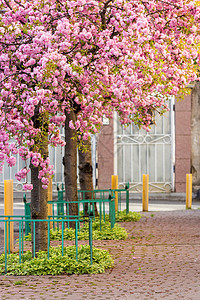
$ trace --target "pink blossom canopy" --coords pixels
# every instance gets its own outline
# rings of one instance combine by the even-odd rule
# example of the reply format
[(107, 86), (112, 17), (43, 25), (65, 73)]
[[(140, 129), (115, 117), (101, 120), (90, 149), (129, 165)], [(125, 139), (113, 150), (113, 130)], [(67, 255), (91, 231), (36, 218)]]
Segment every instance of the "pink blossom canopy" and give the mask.
[[(48, 179), (53, 173), (53, 167), (49, 165), (49, 158), (45, 159), (41, 156), (38, 145), (42, 139), (44, 128), (35, 126), (34, 117), (37, 111), (48, 126), (49, 144), (56, 146), (65, 144), (60, 136), (59, 128), (64, 125), (66, 112), (77, 111), (76, 121), (70, 121), (69, 126), (77, 131), (79, 139), (87, 139), (90, 133), (95, 133), (102, 124), (102, 116), (111, 117), (114, 110), (118, 113), (123, 124), (135, 123), (145, 127), (149, 127), (154, 109), (161, 112), (167, 110), (163, 99), (168, 96), (183, 92), (184, 88), (192, 81), (196, 80), (199, 61), (199, 50), (200, 8), (192, 1), (174, 0), (164, 1), (154, 0), (150, 1), (144, 0), (93, 0), (89, 1), (83, 0), (33, 0), (27, 1), (23, 0), (13, 1), (2, 0), (0, 6), (1, 11), (0, 20), (0, 156), (1, 168), (5, 159), (9, 166), (14, 166), (16, 162), (15, 156), (18, 152), (22, 160), (30, 158), (33, 165), (42, 167), (39, 175), (45, 188), (48, 184)], [(15, 175), (18, 180), (25, 178), (30, 169), (24, 168)], [(31, 189), (31, 186), (26, 184), (25, 189)], [(15, 143), (10, 143), (10, 139), (14, 139)]]

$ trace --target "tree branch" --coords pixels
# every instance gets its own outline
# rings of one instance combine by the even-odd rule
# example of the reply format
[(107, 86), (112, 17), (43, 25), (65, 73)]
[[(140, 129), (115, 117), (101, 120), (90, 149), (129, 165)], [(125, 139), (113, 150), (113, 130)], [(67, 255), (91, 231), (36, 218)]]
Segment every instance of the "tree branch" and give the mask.
[(20, 6), (24, 8), (25, 8), (21, 3), (16, 0), (13, 1), (18, 4)]
[(105, 30), (106, 28), (106, 17), (105, 19), (106, 12), (110, 2), (114, 1), (112, 0), (107, 0), (105, 3), (105, 4), (103, 8), (100, 13), (102, 24), (102, 29)]
[(8, 1), (6, 0), (4, 0), (4, 1), (11, 11), (12, 10), (13, 10)]

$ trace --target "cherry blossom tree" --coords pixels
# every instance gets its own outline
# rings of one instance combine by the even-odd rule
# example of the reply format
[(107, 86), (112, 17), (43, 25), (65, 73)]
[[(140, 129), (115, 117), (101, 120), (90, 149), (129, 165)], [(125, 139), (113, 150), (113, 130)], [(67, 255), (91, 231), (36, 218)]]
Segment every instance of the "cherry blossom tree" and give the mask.
[[(16, 160), (14, 155), (18, 153), (23, 160), (31, 159), (32, 171), (41, 181), (40, 192), (48, 186), (49, 179), (53, 174), (53, 168), (49, 163), (47, 145), (65, 145), (60, 136), (59, 128), (65, 124), (66, 131), (65, 164), (65, 182), (68, 200), (77, 200), (73, 188), (74, 179), (69, 181), (69, 173), (76, 174), (76, 163), (72, 158), (76, 148), (77, 139), (80, 144), (87, 139), (91, 133), (96, 133), (102, 124), (102, 115), (111, 118), (114, 110), (119, 114), (122, 124), (136, 123), (148, 130), (154, 111), (164, 112), (167, 108), (164, 102), (164, 98), (184, 92), (188, 83), (197, 79), (197, 71), (199, 64), (199, 38), (200, 8), (195, 1), (183, 0), (149, 0), (71, 0), (67, 1), (59, 0), (1, 0), (0, 35), (0, 155), (1, 168), (5, 160), (9, 166), (15, 166)], [(30, 169), (27, 165), (15, 175), (18, 180), (25, 179)], [(32, 184), (25, 183), (24, 190), (33, 189)], [(75, 171), (68, 171), (69, 164)], [(45, 194), (39, 201), (44, 202)], [(44, 210), (39, 216), (45, 216)], [(76, 212), (72, 207), (72, 213)], [(11, 138), (15, 141), (10, 143)]]

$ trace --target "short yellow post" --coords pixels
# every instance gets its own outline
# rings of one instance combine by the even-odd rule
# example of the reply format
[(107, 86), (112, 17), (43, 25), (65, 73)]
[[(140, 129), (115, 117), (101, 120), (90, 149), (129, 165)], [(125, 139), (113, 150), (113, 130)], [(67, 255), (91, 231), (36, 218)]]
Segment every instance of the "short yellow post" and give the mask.
[(186, 174), (186, 209), (191, 209), (192, 205), (192, 174)]
[(146, 211), (147, 213), (148, 209), (149, 195), (149, 175), (147, 174), (143, 174), (143, 193), (142, 197), (143, 211)]
[[(49, 181), (48, 190), (48, 201), (52, 201), (52, 177)], [(52, 216), (52, 204), (48, 204), (48, 216)], [(50, 228), (53, 228), (53, 222), (50, 222)]]
[[(118, 175), (112, 175), (112, 189), (118, 189)], [(118, 192), (115, 192), (115, 210), (117, 213), (118, 209)]]
[[(4, 215), (7, 216), (13, 216), (13, 180), (4, 180)], [(14, 229), (13, 222), (10, 222), (10, 227), (8, 223), (7, 222), (7, 250), (11, 252), (13, 252), (14, 248)], [(4, 231), (4, 250), (5, 248), (5, 229)], [(4, 218), (7, 220), (8, 220), (8, 218)], [(9, 247), (8, 245), (10, 245), (10, 250)], [(10, 239), (10, 243), (9, 242)]]

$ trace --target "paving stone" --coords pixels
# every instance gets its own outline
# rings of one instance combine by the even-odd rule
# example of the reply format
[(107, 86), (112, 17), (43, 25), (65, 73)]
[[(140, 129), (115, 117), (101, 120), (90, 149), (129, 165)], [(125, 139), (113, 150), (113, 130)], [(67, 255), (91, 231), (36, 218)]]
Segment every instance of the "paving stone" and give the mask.
[[(138, 222), (120, 223), (126, 228), (129, 233), (129, 238), (125, 241), (94, 241), (94, 246), (104, 249), (108, 249), (113, 256), (115, 263), (114, 267), (103, 274), (95, 275), (75, 275), (45, 276), (0, 276), (0, 299), (32, 299), (36, 300), (47, 299), (66, 299), (71, 300), (94, 299), (103, 300), (107, 299), (116, 300), (150, 300), (148, 299), (159, 300), (163, 299), (168, 300), (184, 299), (187, 300), (200, 300), (200, 210), (180, 210), (178, 211), (170, 211), (150, 213), (143, 213), (143, 218)], [(14, 283), (19, 280), (25, 283), (19, 286)]]

